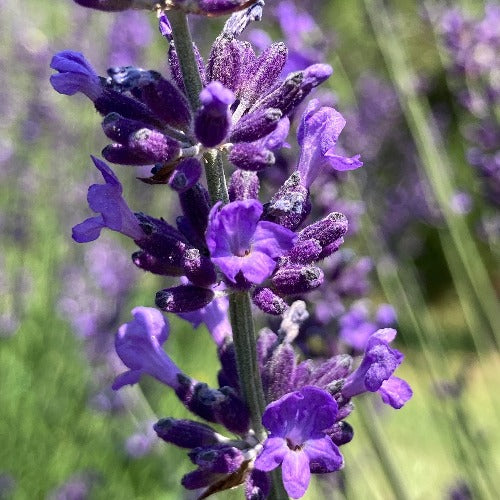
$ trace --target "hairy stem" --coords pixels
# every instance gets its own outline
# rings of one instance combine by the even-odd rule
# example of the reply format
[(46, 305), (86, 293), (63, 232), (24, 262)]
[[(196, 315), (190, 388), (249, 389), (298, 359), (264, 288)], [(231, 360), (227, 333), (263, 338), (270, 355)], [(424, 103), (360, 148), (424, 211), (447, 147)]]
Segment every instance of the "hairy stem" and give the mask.
[(178, 10), (169, 11), (168, 17), (171, 24), (173, 37), (176, 51), (178, 56), (184, 83), (190, 104), (193, 111), (197, 110), (199, 106), (199, 95), (202, 89), (202, 84), (200, 75), (193, 48), (193, 44), (187, 20), (186, 14)]

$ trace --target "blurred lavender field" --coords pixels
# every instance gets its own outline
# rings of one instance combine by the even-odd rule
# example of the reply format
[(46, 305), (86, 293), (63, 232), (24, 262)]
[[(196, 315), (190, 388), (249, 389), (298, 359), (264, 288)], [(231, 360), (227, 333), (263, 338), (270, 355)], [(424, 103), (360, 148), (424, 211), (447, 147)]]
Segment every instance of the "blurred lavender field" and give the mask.
[[(269, 0), (262, 30), (257, 22), (245, 36), (260, 48), (283, 38), (291, 49), (286, 69), (291, 71), (325, 59), (333, 66), (335, 75), (314, 97), (339, 109), (348, 122), (340, 142), (345, 155), (363, 154), (364, 169), (332, 175), (314, 187), (319, 217), (335, 209), (346, 214), (350, 224), (345, 246), (321, 264), (332, 284), (306, 297), (311, 315), (298, 337), (302, 350), (312, 356), (325, 356), (346, 344), (354, 353), (378, 327), (397, 326), (406, 361), (400, 372), (414, 390), (414, 398), (399, 412), (390, 412), (368, 396), (350, 421), (359, 436), (345, 451), (347, 467), (339, 474), (318, 480), (305, 498), (444, 498), (500, 498), (500, 396), (497, 389), (500, 378), (500, 267), (500, 3), (461, 2), (450, 10), (444, 2), (321, 1), (285, 2)], [(124, 369), (113, 349), (113, 336), (135, 305), (154, 306), (154, 291), (169, 285), (162, 277), (142, 274), (129, 264), (134, 245), (109, 235), (84, 246), (71, 240), (71, 228), (89, 215), (86, 199), (87, 187), (99, 178), (88, 157), (106, 146), (97, 115), (81, 96), (70, 99), (54, 92), (49, 83), (51, 55), (67, 48), (83, 52), (101, 75), (111, 66), (131, 65), (166, 72), (166, 44), (157, 34), (156, 16), (134, 11), (111, 15), (81, 8), (68, 0), (0, 0), (0, 179), (0, 498), (84, 499), (89, 498), (196, 498), (178, 485), (178, 478), (190, 468), (184, 452), (165, 446), (150, 429), (158, 415), (186, 416), (172, 395), (148, 380), (118, 393), (111, 390), (112, 379)], [(215, 349), (203, 328), (191, 332), (185, 322), (171, 315), (172, 331), (168, 351), (185, 371), (209, 383), (217, 361)], [(129, 203), (159, 213), (178, 213), (177, 203), (161, 185), (151, 189), (132, 180), (149, 171), (128, 166), (127, 176), (121, 175)], [(210, 24), (194, 19), (192, 31), (205, 57), (223, 19)], [(270, 185), (280, 186), (294, 167), (286, 150), (263, 175)], [(232, 490), (215, 498), (240, 498)], [(263, 326), (266, 320), (256, 309), (256, 320)]]

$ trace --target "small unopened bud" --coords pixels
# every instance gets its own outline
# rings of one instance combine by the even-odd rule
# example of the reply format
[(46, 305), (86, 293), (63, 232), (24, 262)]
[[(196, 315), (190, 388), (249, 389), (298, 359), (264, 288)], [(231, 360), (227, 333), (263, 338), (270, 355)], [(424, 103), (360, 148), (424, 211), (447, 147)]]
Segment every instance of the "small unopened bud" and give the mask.
[(228, 191), (230, 201), (240, 201), (250, 199), (258, 199), (260, 185), (258, 176), (255, 172), (238, 169), (232, 174), (229, 184)]
[(223, 142), (229, 130), (231, 123), (231, 114), (228, 107), (234, 102), (235, 97), (233, 92), (225, 87), (219, 82), (211, 82), (208, 86), (203, 89), (200, 94), (200, 99), (202, 106), (197, 115), (195, 121), (195, 134), (199, 141), (206, 147), (214, 147)]
[(229, 161), (242, 170), (255, 171), (259, 171), (264, 169), (275, 163), (275, 157), (272, 152), (258, 143), (241, 142), (234, 145), (229, 155)]
[(250, 142), (255, 141), (269, 134), (275, 130), (282, 116), (282, 112), (278, 109), (272, 108), (261, 110), (245, 115), (234, 126), (229, 138), (230, 142)]
[(184, 130), (188, 128), (191, 122), (192, 117), (188, 101), (181, 91), (172, 82), (160, 77), (142, 88), (142, 97), (147, 106), (167, 124)]
[(253, 303), (260, 309), (264, 312), (273, 315), (281, 315), (286, 310), (288, 306), (284, 300), (273, 292), (270, 288), (257, 288), (254, 293), (252, 299)]
[(339, 421), (328, 431), (328, 435), (337, 446), (340, 446), (349, 443), (353, 439), (354, 435), (354, 431), (351, 425), (344, 421)]
[(219, 443), (218, 434), (210, 427), (202, 423), (196, 422), (189, 420), (169, 418), (165, 418), (160, 420), (154, 425), (154, 429), (158, 436), (165, 441), (180, 447), (191, 449), (202, 446), (204, 447)]
[(185, 275), (193, 284), (204, 287), (208, 287), (216, 282), (217, 278), (216, 272), (214, 266), (209, 258), (200, 254), (199, 250), (195, 248), (186, 250), (182, 262)]
[(267, 49), (265, 49), (262, 53), (246, 71), (247, 76), (241, 90), (241, 100), (251, 105), (262, 95), (266, 93), (274, 85), (280, 74), (287, 60), (288, 50), (286, 46), (283, 42), (272, 43)]
[(181, 193), (193, 187), (199, 181), (202, 171), (202, 167), (200, 162), (195, 158), (186, 158), (177, 164), (175, 169), (169, 179), (168, 183), (173, 190)]
[(336, 241), (347, 233), (348, 226), (348, 222), (346, 217), (342, 214), (337, 212), (333, 212), (323, 219), (308, 226), (298, 233), (298, 237), (300, 241), (314, 239), (320, 243), (322, 247), (324, 247)]
[(281, 294), (286, 295), (296, 295), (308, 292), (318, 287), (323, 283), (324, 277), (323, 271), (319, 268), (314, 266), (288, 265), (278, 269), (272, 278), (272, 282), (277, 291)]
[(143, 9), (152, 10), (157, 3), (157, 0), (73, 0), (78, 4), (84, 7), (105, 11), (121, 11), (129, 9)]
[(193, 285), (182, 285), (180, 286), (164, 289), (156, 293), (155, 304), (164, 311), (176, 313), (191, 312), (202, 308), (209, 304), (214, 299), (214, 293), (212, 290)]
[(322, 247), (320, 243), (315, 239), (310, 239), (308, 240), (298, 241), (291, 250), (288, 255), (289, 258), (292, 263), (301, 264), (309, 264), (318, 260), (320, 255), (322, 251)]

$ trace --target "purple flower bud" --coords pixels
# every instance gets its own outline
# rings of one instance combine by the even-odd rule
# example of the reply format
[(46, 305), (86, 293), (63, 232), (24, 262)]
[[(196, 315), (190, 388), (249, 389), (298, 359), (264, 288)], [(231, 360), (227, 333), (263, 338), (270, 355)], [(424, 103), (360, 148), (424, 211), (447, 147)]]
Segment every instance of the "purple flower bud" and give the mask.
[(218, 351), (218, 355), (221, 366), (221, 368), (218, 373), (218, 378), (219, 386), (229, 386), (238, 392), (240, 391), (239, 382), (239, 378), (237, 370), (235, 347), (231, 339), (227, 338), (219, 346)]
[(132, 135), (129, 139), (128, 146), (133, 154), (142, 155), (145, 160), (142, 164), (151, 164), (164, 162), (168, 162), (177, 158), (180, 153), (180, 144), (175, 140), (157, 131), (144, 128)]
[(201, 448), (193, 450), (189, 455), (193, 463), (204, 469), (209, 470), (212, 472), (228, 474), (238, 471), (245, 459), (242, 451), (229, 445), (220, 444), (211, 447)]
[(94, 102), (103, 92), (100, 80), (97, 74), (89, 63), (81, 53), (72, 51), (62, 51), (53, 56), (50, 67), (60, 73), (51, 75), (50, 81), (54, 89), (61, 94), (69, 95), (73, 95), (78, 92), (81, 92)]
[(194, 187), (201, 177), (202, 169), (201, 163), (195, 158), (187, 158), (180, 161), (171, 175), (168, 182), (169, 186), (174, 190), (178, 192), (183, 192)]
[(228, 190), (229, 198), (231, 202), (236, 201), (242, 201), (248, 199), (258, 199), (258, 196), (260, 187), (259, 178), (255, 172), (238, 169), (233, 172), (233, 173), (230, 179)]
[(259, 171), (264, 169), (275, 163), (275, 156), (270, 150), (262, 146), (258, 143), (254, 143), (242, 142), (243, 143), (238, 143), (233, 146), (229, 155), (229, 161), (242, 170), (253, 171)]
[(217, 277), (214, 266), (209, 258), (203, 255), (201, 255), (199, 249), (193, 248), (188, 250), (184, 253), (182, 263), (185, 275), (189, 281), (198, 286), (205, 287), (209, 287), (215, 283), (217, 279)]
[(287, 393), (293, 390), (293, 385), (294, 373), (296, 365), (296, 355), (294, 350), (290, 344), (284, 343), (277, 347), (270, 358), (265, 364), (262, 374), (262, 381), (266, 396), (266, 400), (271, 401), (275, 401)]
[(199, 141), (206, 147), (213, 147), (223, 142), (229, 130), (231, 123), (231, 114), (228, 107), (234, 102), (234, 95), (232, 91), (226, 88), (219, 82), (214, 81), (208, 84), (200, 93), (201, 109), (199, 110), (195, 120), (195, 133)]
[(343, 214), (337, 212), (333, 212), (323, 219), (306, 227), (298, 233), (298, 239), (301, 241), (313, 239), (317, 241), (324, 247), (336, 241), (347, 233), (348, 226), (348, 222), (346, 218)]
[(311, 205), (309, 199), (309, 191), (301, 184), (300, 173), (294, 172), (275, 194), (267, 205), (264, 218), (289, 228), (290, 229), (295, 229), (305, 220), (311, 209)]
[(180, 6), (184, 12), (212, 16), (224, 15), (244, 9), (256, 1), (254, 0), (181, 0)]
[(105, 116), (111, 113), (115, 112), (123, 117), (147, 123), (151, 127), (162, 128), (163, 124), (151, 110), (141, 102), (129, 96), (111, 89), (105, 89), (101, 95), (93, 102), (96, 109), (101, 115)]
[(352, 366), (352, 358), (348, 355), (337, 355), (317, 365), (312, 372), (309, 378), (308, 384), (316, 386), (325, 389), (333, 382), (345, 378), (348, 374)]
[(325, 258), (328, 257), (334, 253), (338, 251), (343, 244), (344, 242), (344, 238), (342, 237), (325, 246), (322, 250), (318, 258), (320, 260)]
[(208, 217), (210, 210), (210, 199), (209, 194), (205, 187), (198, 183), (194, 185), (191, 189), (184, 191), (179, 194), (179, 199), (182, 209), (187, 220), (188, 224), (183, 223), (183, 227), (189, 230), (189, 241), (195, 246), (200, 249), (206, 249), (205, 238), (205, 234), (208, 222)]
[(241, 77), (244, 66), (248, 59), (248, 52), (254, 53), (249, 42), (240, 41), (233, 38), (230, 39), (226, 36), (220, 35), (213, 44), (209, 58), (207, 62), (207, 79), (210, 81), (218, 81), (226, 88), (236, 93), (239, 89), (241, 84)]
[(145, 103), (151, 110), (167, 124), (180, 129), (184, 130), (188, 128), (191, 122), (192, 117), (188, 101), (181, 91), (173, 84), (169, 81), (160, 77), (153, 83), (142, 87), (142, 96)]
[(230, 142), (250, 142), (255, 141), (269, 134), (275, 130), (282, 116), (282, 112), (279, 109), (269, 108), (267, 109), (258, 110), (242, 117), (233, 128), (229, 138)]
[(277, 42), (268, 47), (249, 67), (245, 68), (246, 77), (242, 85), (241, 91), (239, 95), (243, 102), (250, 106), (261, 96), (265, 94), (275, 83), (282, 71), (287, 59), (288, 50), (286, 46), (283, 42)]
[(297, 264), (309, 264), (318, 260), (320, 255), (322, 251), (322, 247), (318, 240), (312, 239), (298, 241), (289, 253), (288, 256), (291, 262)]
[(318, 287), (323, 283), (324, 277), (323, 271), (319, 268), (314, 266), (288, 265), (279, 268), (272, 277), (271, 280), (274, 286), (279, 293), (285, 295), (297, 295), (306, 293)]
[(170, 42), (172, 42), (173, 38), (172, 33), (172, 29), (171, 24), (167, 17), (165, 13), (163, 12), (159, 17), (158, 19), (159, 23), (159, 28), (160, 34), (164, 37)]
[(194, 311), (203, 307), (213, 300), (214, 294), (212, 290), (192, 285), (182, 285), (180, 286), (164, 289), (156, 293), (155, 304), (164, 311), (169, 312), (180, 313)]
[(284, 300), (273, 292), (270, 288), (256, 288), (253, 294), (252, 299), (253, 303), (260, 309), (264, 312), (268, 314), (275, 315), (281, 315), (289, 307)]
[(338, 447), (339, 446), (349, 443), (353, 439), (354, 435), (354, 431), (351, 425), (344, 421), (337, 422), (330, 430), (329, 429), (326, 433)]
[(78, 4), (84, 7), (105, 11), (121, 11), (129, 9), (143, 9), (152, 10), (157, 1), (153, 0), (73, 0)]
[[(159, 258), (144, 251), (139, 251), (132, 254), (132, 261), (137, 267), (145, 271), (152, 272), (150, 273), (166, 276), (182, 276), (184, 273), (184, 269), (180, 265), (180, 255), (178, 259)], [(181, 249), (178, 253), (182, 253)]]
[(218, 401), (214, 408), (214, 415), (217, 422), (223, 425), (232, 432), (239, 434), (244, 434), (249, 430), (250, 422), (250, 414), (247, 406), (243, 400), (238, 395), (234, 389), (230, 387), (221, 387), (219, 391), (225, 396)]
[(205, 447), (219, 443), (219, 435), (210, 427), (202, 423), (189, 420), (183, 420), (171, 418), (165, 418), (160, 420), (154, 425), (154, 429), (158, 436), (165, 441), (180, 447), (192, 449), (201, 446)]
[(122, 117), (119, 113), (112, 112), (105, 117), (102, 123), (103, 130), (106, 136), (112, 140), (120, 143), (126, 145), (131, 135), (148, 126), (143, 122)]
[(301, 103), (310, 92), (314, 88), (323, 82), (332, 74), (333, 70), (329, 65), (323, 64), (315, 64), (302, 71), (293, 73), (287, 76), (284, 82), (266, 96), (256, 102), (251, 111), (258, 109), (270, 108), (277, 108), (281, 110), (283, 115), (287, 115)]

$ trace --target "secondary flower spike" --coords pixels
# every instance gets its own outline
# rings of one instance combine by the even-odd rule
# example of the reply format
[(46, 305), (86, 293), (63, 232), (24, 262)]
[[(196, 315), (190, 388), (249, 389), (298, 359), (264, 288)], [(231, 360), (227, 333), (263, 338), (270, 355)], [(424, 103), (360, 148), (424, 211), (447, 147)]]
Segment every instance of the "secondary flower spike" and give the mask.
[(221, 203), (216, 204), (212, 209), (209, 216), (209, 222), (206, 235), (207, 246), (210, 251), (212, 261), (219, 267), (222, 272), (231, 282), (235, 283), (237, 274), (241, 272), (244, 278), (251, 283), (259, 284), (271, 275), (276, 266), (276, 259), (292, 248), (296, 235), (291, 231), (277, 224), (265, 221), (259, 221), (263, 211), (263, 205), (258, 200), (248, 200), (231, 202), (221, 208)]
[(330, 394), (319, 388), (311, 386), (305, 386), (299, 391), (290, 393), (268, 405), (262, 417), (263, 424), (270, 431), (270, 435), (264, 443), (264, 449), (255, 461), (255, 468), (264, 471), (270, 471), (281, 465), (284, 485), (288, 495), (294, 498), (301, 498), (305, 493), (309, 484), (311, 472), (318, 473), (332, 472), (340, 469), (343, 465), (343, 458), (338, 448), (325, 431), (333, 426), (336, 420), (338, 408), (336, 402)]

